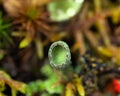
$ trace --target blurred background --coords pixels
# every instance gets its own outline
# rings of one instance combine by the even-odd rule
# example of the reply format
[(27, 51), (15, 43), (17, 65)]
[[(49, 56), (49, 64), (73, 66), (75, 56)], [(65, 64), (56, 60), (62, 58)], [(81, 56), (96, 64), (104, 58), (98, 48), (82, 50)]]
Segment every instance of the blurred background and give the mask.
[[(120, 94), (120, 0), (0, 0), (0, 96), (119, 96)], [(66, 69), (57, 70), (56, 68), (50, 66), (50, 62), (48, 59), (48, 51), (51, 44), (59, 40), (63, 41), (67, 43), (70, 49), (71, 55), (71, 65), (66, 67)]]

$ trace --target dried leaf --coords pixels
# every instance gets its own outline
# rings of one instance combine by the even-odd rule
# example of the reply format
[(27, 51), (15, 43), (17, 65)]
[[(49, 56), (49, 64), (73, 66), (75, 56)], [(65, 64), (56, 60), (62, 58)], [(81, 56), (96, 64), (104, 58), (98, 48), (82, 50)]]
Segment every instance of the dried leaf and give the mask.
[(120, 22), (120, 6), (117, 10), (115, 9), (111, 10), (112, 12), (111, 13), (111, 17), (114, 24), (115, 22), (115, 24)]
[(4, 58), (5, 55), (5, 51), (1, 50), (0, 51), (0, 60)]
[(0, 77), (2, 78), (11, 79), (11, 78), (8, 74), (3, 71), (0, 71)]
[(2, 93), (0, 93), (0, 96), (7, 96)]
[(105, 47), (98, 47), (98, 49), (97, 49), (100, 54), (107, 57), (112, 57), (113, 55), (113, 54), (112, 50), (109, 49)]
[(120, 67), (120, 47), (118, 50), (117, 62), (117, 63)]
[(4, 0), (0, 0), (0, 5), (3, 1)]
[(11, 88), (12, 89), (18, 91), (22, 92), (20, 93), (25, 93), (26, 91), (26, 86), (28, 86), (24, 83), (18, 81), (12, 80), (10, 76), (6, 73), (4, 71), (0, 71), (0, 82), (2, 82), (2, 85), (4, 83), (9, 85)]
[(108, 34), (109, 30), (107, 23), (104, 19), (98, 19), (95, 24), (96, 24), (96, 26), (102, 38), (105, 45), (106, 46), (108, 47), (112, 45), (111, 44), (110, 39)]
[(25, 0), (3, 0), (3, 3), (4, 7), (9, 14), (11, 16), (16, 17), (20, 16), (20, 14), (25, 12), (27, 11), (22, 9), (29, 9), (33, 8), (34, 10), (34, 8), (39, 9), (37, 7), (41, 6), (48, 3), (52, 1), (53, 0), (42, 0), (44, 1), (38, 0), (30, 0), (32, 1), (27, 0), (23, 1)]
[(21, 10), (22, 6), (21, 5), (21, 1), (15, 0), (3, 0), (3, 3), (4, 7), (9, 14), (11, 16), (15, 16), (15, 17), (19, 15), (18, 12), (19, 14), (19, 10)]
[(36, 38), (35, 41), (36, 45), (36, 49), (38, 57), (41, 59), (44, 57), (43, 50), (43, 45), (41, 40), (39, 39), (41, 38)]
[(0, 80), (0, 92), (4, 91), (5, 89), (5, 84), (4, 80)]
[(82, 78), (76, 77), (74, 81), (74, 83), (80, 96), (85, 96), (85, 92), (84, 88), (82, 84)]
[(39, 5), (40, 6), (48, 3), (54, 0), (31, 0), (31, 3), (34, 5)]
[(72, 83), (68, 83), (66, 86), (65, 92), (65, 96), (75, 96), (74, 90), (75, 92), (75, 87)]
[(100, 12), (102, 8), (101, 9), (102, 5), (101, 7), (101, 1), (99, 0), (94, 0), (94, 4), (95, 8), (94, 6), (96, 13), (99, 13)]
[(120, 67), (120, 48), (118, 47), (114, 47), (116, 46), (112, 47), (113, 55), (113, 61), (115, 61)]
[(25, 93), (26, 92), (25, 87), (26, 89), (26, 84), (24, 84), (24, 83), (13, 80), (6, 80), (6, 83), (12, 88), (16, 90), (22, 92), (20, 93)]
[[(54, 36), (53, 34), (50, 39), (51, 39), (52, 42), (58, 41), (65, 37), (66, 36), (68, 35), (66, 33), (68, 32), (62, 32), (55, 34), (54, 32)], [(44, 41), (43, 44), (43, 45), (47, 45), (48, 44), (50, 40), (48, 39)]]

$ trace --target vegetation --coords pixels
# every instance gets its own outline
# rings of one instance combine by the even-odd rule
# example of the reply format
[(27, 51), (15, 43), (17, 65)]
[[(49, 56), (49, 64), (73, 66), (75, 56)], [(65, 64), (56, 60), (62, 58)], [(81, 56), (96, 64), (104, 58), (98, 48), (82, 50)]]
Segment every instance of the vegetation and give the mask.
[(0, 96), (119, 96), (120, 94), (120, 0), (56, 0), (0, 0)]

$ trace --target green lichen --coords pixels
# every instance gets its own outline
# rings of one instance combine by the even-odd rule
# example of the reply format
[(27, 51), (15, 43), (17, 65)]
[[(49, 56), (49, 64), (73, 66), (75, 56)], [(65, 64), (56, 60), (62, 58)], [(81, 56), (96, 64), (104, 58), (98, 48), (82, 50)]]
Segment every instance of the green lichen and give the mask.
[(48, 4), (48, 10), (50, 14), (50, 17), (52, 21), (57, 21), (58, 22), (67, 20), (71, 18), (77, 14), (81, 8), (84, 1), (85, 0), (57, 0)]
[(58, 45), (59, 46), (55, 46), (52, 51), (54, 63), (57, 64), (64, 63), (66, 60), (66, 56), (67, 52), (66, 51), (62, 46)]
[(68, 46), (65, 42), (61, 41), (57, 41), (59, 42), (54, 42), (50, 47), (48, 54), (51, 66), (57, 68), (65, 68), (67, 64), (68, 65), (69, 65), (71, 61), (71, 56), (70, 51)]

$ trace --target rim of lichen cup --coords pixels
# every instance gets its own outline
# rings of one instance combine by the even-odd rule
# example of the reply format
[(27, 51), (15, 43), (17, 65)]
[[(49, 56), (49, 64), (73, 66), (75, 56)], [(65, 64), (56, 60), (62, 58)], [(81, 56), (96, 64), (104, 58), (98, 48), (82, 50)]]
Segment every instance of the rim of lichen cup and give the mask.
[(69, 46), (67, 45), (68, 44), (62, 41), (56, 41), (58, 42), (54, 42), (50, 47), (48, 52), (48, 56), (50, 63), (50, 65), (54, 68), (59, 69), (63, 69), (67, 67), (67, 66), (71, 64), (71, 56)]

